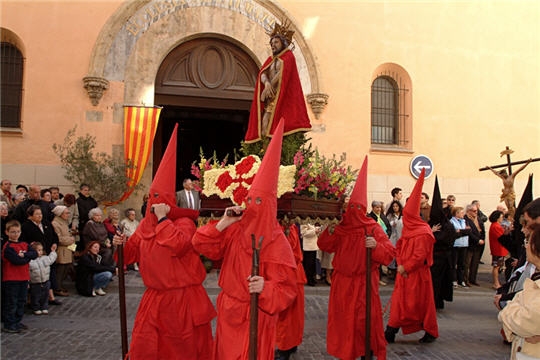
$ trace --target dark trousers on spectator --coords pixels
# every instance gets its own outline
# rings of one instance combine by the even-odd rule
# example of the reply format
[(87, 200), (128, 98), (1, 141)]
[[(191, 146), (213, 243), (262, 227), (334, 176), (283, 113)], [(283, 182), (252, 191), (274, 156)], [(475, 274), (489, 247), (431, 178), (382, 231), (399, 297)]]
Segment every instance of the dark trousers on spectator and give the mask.
[(30, 283), (30, 291), (31, 307), (32, 311), (43, 310), (48, 310), (48, 298), (50, 286), (50, 280), (42, 283)]
[(316, 257), (317, 251), (315, 250), (313, 251), (303, 251), (303, 265), (308, 285), (313, 286), (316, 284)]
[(2, 309), (4, 321), (4, 327), (7, 329), (16, 330), (24, 315), (24, 307), (27, 300), (28, 285), (28, 281), (6, 281), (2, 283), (2, 289), (4, 293), (4, 303), (2, 303)]

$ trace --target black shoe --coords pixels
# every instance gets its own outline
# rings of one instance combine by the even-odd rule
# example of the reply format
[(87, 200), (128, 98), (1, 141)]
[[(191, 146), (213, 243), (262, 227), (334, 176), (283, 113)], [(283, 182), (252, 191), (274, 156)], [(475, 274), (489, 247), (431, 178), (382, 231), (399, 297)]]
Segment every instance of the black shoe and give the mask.
[(10, 333), (20, 333), (21, 331), (21, 329), (13, 328), (7, 328), (3, 327), (1, 331), (3, 332)]
[(418, 341), (421, 343), (431, 343), (435, 341), (436, 339), (437, 338), (433, 336), (427, 332), (425, 332), (424, 336)]
[(53, 300), (48, 300), (48, 304), (51, 305), (62, 305), (62, 302), (58, 301), (60, 300), (55, 299)]
[(17, 324), (17, 328), (21, 330), (28, 330), (29, 328), (28, 326), (22, 323), (18, 323), (20, 324)]
[(385, 338), (388, 343), (394, 343), (395, 341), (395, 336), (399, 329), (400, 328), (396, 328), (389, 326), (387, 326), (384, 335), (385, 333)]

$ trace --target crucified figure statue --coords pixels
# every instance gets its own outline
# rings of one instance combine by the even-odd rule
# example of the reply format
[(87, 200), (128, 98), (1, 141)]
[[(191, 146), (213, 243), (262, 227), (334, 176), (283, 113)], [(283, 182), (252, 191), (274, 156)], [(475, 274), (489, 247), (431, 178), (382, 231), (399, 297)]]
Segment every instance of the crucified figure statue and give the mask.
[(514, 189), (514, 180), (517, 174), (524, 170), (527, 165), (533, 160), (529, 159), (526, 163), (514, 172), (513, 174), (509, 175), (505, 168), (501, 171), (497, 171), (490, 167), (486, 166), (489, 169), (497, 176), (502, 179), (503, 185), (502, 193), (500, 197), (500, 200), (505, 203), (508, 210), (509, 215), (513, 220), (515, 212), (515, 201), (516, 197)]

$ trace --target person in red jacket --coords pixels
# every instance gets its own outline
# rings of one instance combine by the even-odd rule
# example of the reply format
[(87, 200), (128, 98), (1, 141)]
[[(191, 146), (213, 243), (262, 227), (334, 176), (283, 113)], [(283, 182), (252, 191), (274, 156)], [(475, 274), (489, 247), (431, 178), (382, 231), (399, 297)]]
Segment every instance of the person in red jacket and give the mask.
[(18, 333), (29, 328), (21, 322), (24, 314), (24, 308), (27, 298), (28, 285), (30, 277), (29, 265), (30, 261), (37, 258), (37, 252), (33, 249), (25, 242), (19, 242), (19, 238), (21, 234), (21, 224), (15, 220), (7, 222), (5, 232), (8, 238), (2, 249), (2, 320), (4, 323), (3, 332), (14, 333)]
[[(199, 228), (193, 238), (193, 244), (196, 250), (212, 260), (223, 260), (218, 283), (222, 290), (217, 299), (218, 318), (215, 339), (214, 360), (230, 360), (247, 359), (249, 346), (250, 302), (251, 294), (258, 294), (258, 337), (257, 360), (273, 360), (276, 341), (276, 325), (279, 313), (291, 305), (297, 294), (296, 272), (297, 266), (290, 246), (277, 220), (277, 189), (283, 129), (283, 118), (272, 139), (244, 202), (246, 207), (235, 206), (227, 208), (222, 218)], [(262, 237), (259, 261), (260, 267), (259, 276), (251, 276), (253, 251), (252, 237), (254, 237), (259, 249), (259, 242)], [(234, 212), (238, 216), (232, 216), (230, 212)]]
[(426, 331), (424, 335), (419, 341), (423, 343), (431, 343), (439, 336), (434, 297), (430, 268), (433, 264), (433, 252), (435, 240), (431, 227), (420, 217), (420, 202), (425, 173), (425, 169), (423, 169), (403, 210), (403, 229), (401, 237), (396, 244), (397, 252), (396, 259), (398, 266), (394, 290), (392, 295), (389, 321), (385, 333), (386, 340), (390, 343), (394, 343), (396, 334), (401, 327), (404, 334), (413, 333), (422, 330)]
[(381, 226), (373, 219), (367, 216), (367, 155), (362, 167), (341, 222), (333, 228), (326, 228), (318, 238), (318, 245), (321, 250), (335, 254), (333, 262), (332, 283), (329, 302), (327, 334), (327, 350), (329, 354), (338, 358), (351, 360), (366, 355), (365, 343), (366, 315), (366, 269), (367, 249), (371, 247), (370, 288), (371, 293), (370, 300), (371, 304), (370, 315), (370, 348), (374, 355), (380, 360), (386, 359), (386, 344), (383, 331), (382, 308), (379, 295), (379, 273), (378, 269), (381, 264), (387, 265), (394, 259), (395, 249)]
[(115, 236), (113, 240), (116, 245), (124, 244), (124, 261), (128, 264), (138, 262), (141, 276), (147, 289), (142, 297), (135, 320), (129, 352), (129, 359), (134, 360), (159, 359), (178, 360), (208, 360), (212, 358), (212, 337), (211, 320), (217, 315), (202, 284), (207, 274), (198, 254), (190, 243), (196, 228), (194, 221), (198, 216), (198, 211), (187, 209), (181, 209), (176, 206), (175, 187), (176, 170), (177, 124), (149, 191), (147, 213), (134, 233), (126, 243), (124, 236)]
[(291, 355), (297, 351), (297, 347), (302, 343), (304, 326), (304, 286), (307, 281), (303, 266), (303, 254), (302, 247), (300, 243), (300, 232), (299, 225), (291, 223), (287, 220), (283, 220), (282, 225), (283, 231), (287, 238), (292, 249), (297, 266), (296, 271), (297, 295), (293, 303), (285, 310), (280, 313), (277, 326), (276, 342), (277, 348), (277, 360), (288, 360)]

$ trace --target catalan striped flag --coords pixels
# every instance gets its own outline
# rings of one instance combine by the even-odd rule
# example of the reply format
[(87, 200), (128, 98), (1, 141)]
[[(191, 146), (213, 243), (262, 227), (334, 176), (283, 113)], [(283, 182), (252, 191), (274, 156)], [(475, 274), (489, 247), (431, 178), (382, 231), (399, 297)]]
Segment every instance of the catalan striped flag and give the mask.
[(127, 189), (124, 193), (119, 202), (126, 200), (134, 190), (134, 187), (138, 184), (142, 177), (145, 168), (148, 162), (152, 147), (162, 107), (128, 106), (124, 106), (124, 154), (127, 166), (126, 173), (128, 180)]

